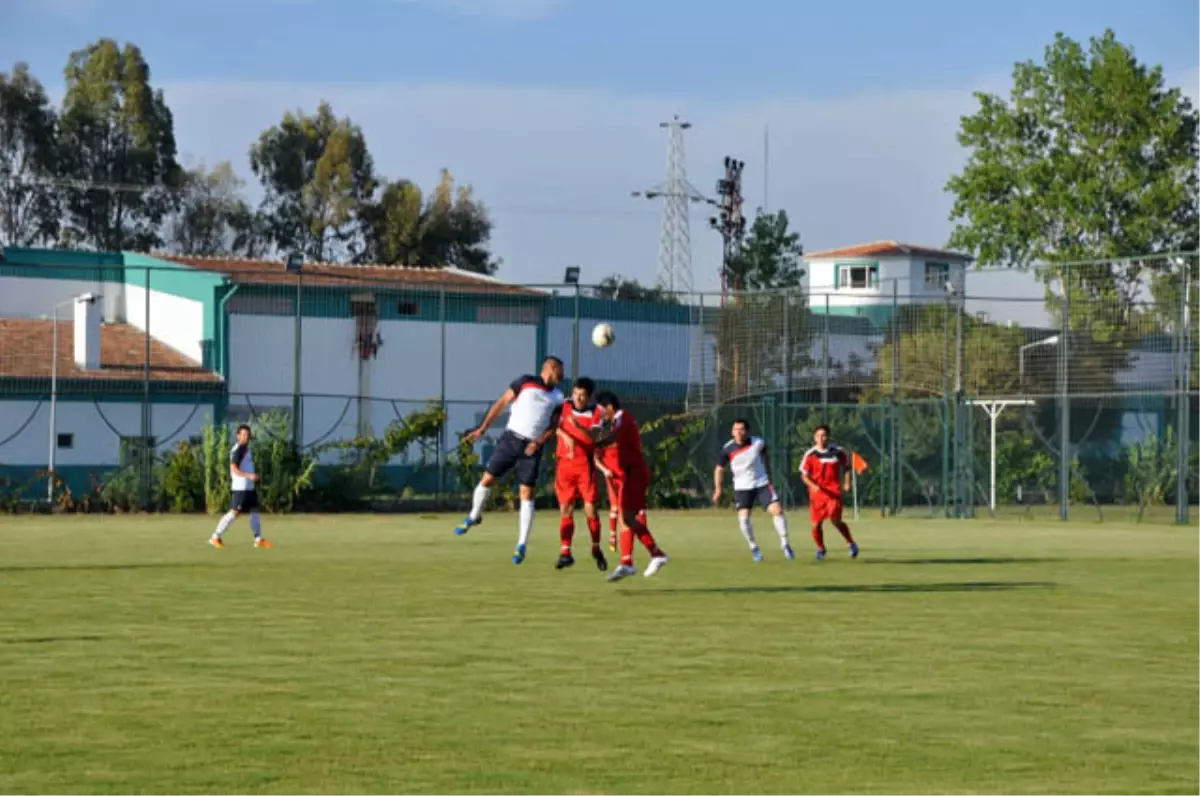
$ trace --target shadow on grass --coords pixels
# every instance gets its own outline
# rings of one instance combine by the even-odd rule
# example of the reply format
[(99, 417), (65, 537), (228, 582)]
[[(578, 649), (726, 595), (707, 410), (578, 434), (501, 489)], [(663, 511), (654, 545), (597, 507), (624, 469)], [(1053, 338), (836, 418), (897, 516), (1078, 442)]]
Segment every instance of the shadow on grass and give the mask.
[(6, 639), (0, 639), (0, 643), (12, 645), (23, 644), (38, 644), (68, 642), (96, 642), (104, 640), (102, 636), (90, 635), (77, 635), (73, 636), (59, 636), (37, 637)]
[(640, 596), (688, 593), (695, 594), (744, 594), (767, 593), (934, 593), (1047, 589), (1054, 589), (1057, 584), (1050, 582), (1010, 582), (973, 581), (963, 582), (913, 584), (871, 584), (788, 586), (740, 586), (661, 589), (650, 591), (622, 591), (623, 594)]
[(25, 572), (84, 571), (117, 571), (151, 569), (190, 569), (207, 567), (208, 563), (163, 562), (165, 563), (93, 564), (69, 565), (0, 566), (0, 572), (16, 573)]
[(1067, 560), (1062, 558), (1033, 558), (1011, 557), (975, 557), (973, 558), (938, 558), (916, 559), (862, 559), (857, 563), (866, 564), (934, 565), (976, 565), (999, 564), (1029, 564), (1061, 562)]

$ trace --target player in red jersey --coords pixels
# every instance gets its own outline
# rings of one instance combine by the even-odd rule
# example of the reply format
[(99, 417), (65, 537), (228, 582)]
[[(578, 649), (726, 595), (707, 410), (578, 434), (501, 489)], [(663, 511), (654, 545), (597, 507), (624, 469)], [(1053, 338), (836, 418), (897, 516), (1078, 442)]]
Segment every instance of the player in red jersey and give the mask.
[[(616, 447), (611, 445), (598, 448), (596, 459), (602, 473), (614, 472), (614, 476), (605, 475), (605, 480), (609, 506), (609, 551), (617, 552), (618, 547), (619, 501), (619, 492), (615, 474), (619, 467)], [(638, 520), (643, 524), (648, 524), (645, 510), (638, 513)]]
[(849, 454), (841, 447), (829, 441), (829, 427), (821, 424), (814, 432), (814, 446), (805, 453), (800, 466), (801, 477), (809, 490), (810, 500), (810, 517), (812, 521), (812, 537), (817, 547), (816, 560), (821, 561), (826, 556), (822, 524), (827, 518), (839, 532), (848, 544), (851, 558), (857, 558), (859, 549), (851, 534), (850, 529), (842, 519), (844, 494), (850, 490), (850, 477), (851, 460)]
[(604, 412), (604, 423), (590, 432), (600, 447), (608, 445), (615, 448), (615, 468), (610, 468), (607, 463), (614, 461), (612, 454), (598, 465), (605, 470), (605, 476), (616, 483), (620, 530), (621, 563), (608, 577), (608, 581), (616, 581), (637, 573), (633, 565), (633, 549), (635, 536), (650, 553), (651, 559), (644, 574), (647, 578), (658, 572), (669, 560), (639, 516), (645, 509), (651, 474), (643, 453), (640, 432), (635, 417), (621, 409), (619, 400), (613, 393), (605, 391), (596, 396), (596, 402)]
[(570, 400), (564, 405), (557, 435), (555, 490), (561, 511), (560, 524), (561, 551), (555, 569), (570, 567), (575, 563), (571, 549), (575, 529), (574, 518), (576, 501), (582, 500), (591, 542), (591, 552), (598, 569), (605, 572), (609, 566), (600, 548), (600, 521), (597, 514), (597, 469), (594, 461), (595, 443), (590, 434), (590, 429), (601, 422), (603, 413), (592, 401), (596, 386), (590, 378), (579, 378), (574, 383)]

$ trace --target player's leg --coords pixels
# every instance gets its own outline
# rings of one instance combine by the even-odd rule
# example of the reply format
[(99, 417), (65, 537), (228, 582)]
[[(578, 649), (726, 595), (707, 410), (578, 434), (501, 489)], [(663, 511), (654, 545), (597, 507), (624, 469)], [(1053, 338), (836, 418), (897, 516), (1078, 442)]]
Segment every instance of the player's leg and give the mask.
[(222, 516), (209, 540), (210, 545), (218, 549), (224, 547), (223, 535), (238, 517), (240, 513), (240, 507), (243, 502), (244, 492), (234, 491), (231, 496), (231, 507), (227, 513)]
[(734, 490), (734, 502), (739, 530), (748, 545), (754, 561), (761, 562), (763, 557), (755, 536), (751, 514), (754, 490)]
[(525, 557), (526, 547), (533, 527), (535, 511), (534, 495), (536, 487), (542, 451), (539, 449), (533, 456), (527, 456), (523, 451), (515, 466), (518, 478), (520, 503), (519, 510), (519, 530), (517, 546), (512, 559), (514, 564), (521, 564)]
[(259, 510), (259, 504), (256, 490), (249, 490), (242, 505), (241, 510), (249, 512), (249, 523), (253, 534), (254, 540), (253, 544), (257, 548), (269, 548), (274, 546), (273, 543), (265, 539), (262, 534), (261, 518)]
[(579, 493), (584, 505), (584, 511), (591, 543), (591, 554), (599, 571), (606, 571), (608, 567), (607, 561), (600, 548), (600, 534), (601, 528), (596, 506), (598, 495), (597, 475), (594, 471), (590, 470), (580, 477), (579, 484)]
[(810, 500), (810, 517), (812, 524), (812, 538), (816, 548), (816, 560), (822, 560), (826, 554), (822, 524), (826, 516), (826, 509), (825, 500), (819, 496), (813, 496)]
[(848, 545), (850, 557), (855, 559), (859, 553), (859, 549), (852, 535), (849, 526), (842, 520), (843, 504), (839, 499), (830, 509), (829, 516), (832, 523), (841, 535)]
[(609, 503), (609, 548), (611, 552), (617, 552), (617, 538), (619, 523), (619, 491), (615, 478), (606, 478), (606, 487)]
[(575, 528), (574, 521), (575, 505), (578, 493), (577, 482), (571, 473), (560, 468), (556, 470), (555, 483), (555, 489), (560, 507), (560, 555), (556, 563), (556, 569), (562, 569), (573, 565), (572, 545)]
[(630, 570), (627, 574), (633, 574), (632, 558), (633, 536), (646, 548), (651, 557), (644, 574), (648, 577), (652, 576), (662, 568), (669, 560), (668, 556), (660, 547), (640, 515), (645, 511), (649, 484), (649, 474), (633, 472), (626, 475), (620, 491), (620, 507), (623, 526), (622, 537), (622, 566), (628, 566)]
[(499, 439), (482, 476), (473, 493), (471, 510), (464, 522), (455, 528), (455, 534), (460, 535), (466, 534), (470, 528), (481, 523), (484, 506), (496, 481), (514, 467), (519, 457), (523, 452), (523, 446), (520, 439), (506, 431)]
[(776, 531), (779, 537), (782, 551), (788, 560), (794, 560), (794, 551), (791, 549), (786, 515), (782, 508), (782, 503), (772, 486), (768, 485), (759, 491), (759, 500), (766, 504), (765, 509), (771, 517)]

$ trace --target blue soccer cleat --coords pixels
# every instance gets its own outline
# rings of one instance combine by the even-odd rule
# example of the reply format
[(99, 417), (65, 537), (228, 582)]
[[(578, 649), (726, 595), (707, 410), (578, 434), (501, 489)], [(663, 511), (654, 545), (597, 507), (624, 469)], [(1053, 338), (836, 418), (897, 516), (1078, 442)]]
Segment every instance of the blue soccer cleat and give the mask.
[(525, 558), (526, 553), (526, 549), (525, 545), (521, 544), (517, 546), (512, 558), (513, 563), (518, 565), (522, 563)]
[(826, 554), (826, 550), (822, 548), (817, 550), (815, 557), (815, 561), (822, 561)]
[(482, 518), (475, 520), (471, 519), (468, 515), (461, 524), (454, 529), (454, 534), (461, 536), (466, 534), (470, 528), (478, 525), (482, 523)]
[(851, 559), (857, 558), (859, 554), (859, 549), (857, 544), (852, 542), (849, 547), (849, 554)]
[(763, 554), (759, 548), (755, 547), (751, 551), (753, 559), (755, 563), (759, 563), (763, 561)]
[(794, 552), (788, 543), (783, 546), (783, 552), (787, 560), (794, 560), (795, 556)]

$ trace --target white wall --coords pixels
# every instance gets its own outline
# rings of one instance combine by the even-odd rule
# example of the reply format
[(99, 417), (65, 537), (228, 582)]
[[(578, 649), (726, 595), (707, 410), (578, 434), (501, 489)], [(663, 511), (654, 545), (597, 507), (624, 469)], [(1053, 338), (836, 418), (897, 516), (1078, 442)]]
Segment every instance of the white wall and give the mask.
[[(97, 293), (103, 296), (103, 321), (116, 322), (124, 320), (124, 284), (94, 280), (68, 280), (3, 276), (0, 280), (0, 317), (17, 318), (35, 318), (52, 315), (54, 307), (85, 293)], [(69, 305), (59, 310), (60, 320), (73, 320), (73, 310)]]
[[(836, 260), (820, 260), (806, 261), (806, 283), (810, 292), (810, 304), (815, 311), (824, 311), (825, 295), (829, 296), (829, 308), (882, 306), (892, 305), (893, 291), (898, 292), (900, 304), (910, 304), (946, 301), (944, 286), (927, 287), (925, 281), (926, 258), (902, 257), (865, 257)], [(853, 288), (842, 285), (835, 288), (835, 273), (839, 265), (872, 262), (879, 264), (877, 287)], [(956, 281), (962, 279), (963, 269), (962, 263), (950, 263), (950, 275)]]
[[(141, 405), (135, 402), (101, 402), (61, 400), (57, 403), (57, 434), (74, 434), (73, 448), (56, 450), (56, 460), (58, 465), (114, 466), (119, 464), (120, 438), (109, 426), (110, 423), (122, 436), (137, 437), (141, 431)], [(0, 447), (0, 465), (44, 465), (48, 462), (49, 424), (49, 401), (8, 401), (0, 399), (0, 440), (17, 431), (32, 415), (32, 419), (20, 434)], [(158, 440), (160, 452), (193, 435), (201, 434), (204, 426), (211, 418), (212, 404), (157, 404), (152, 407), (152, 433)]]
[[(152, 290), (150, 294), (150, 335), (198, 363), (202, 361), (202, 343), (204, 328), (204, 306), (202, 302)], [(126, 316), (128, 323), (142, 331), (146, 331), (146, 289), (138, 285), (126, 284), (125, 288)]]

